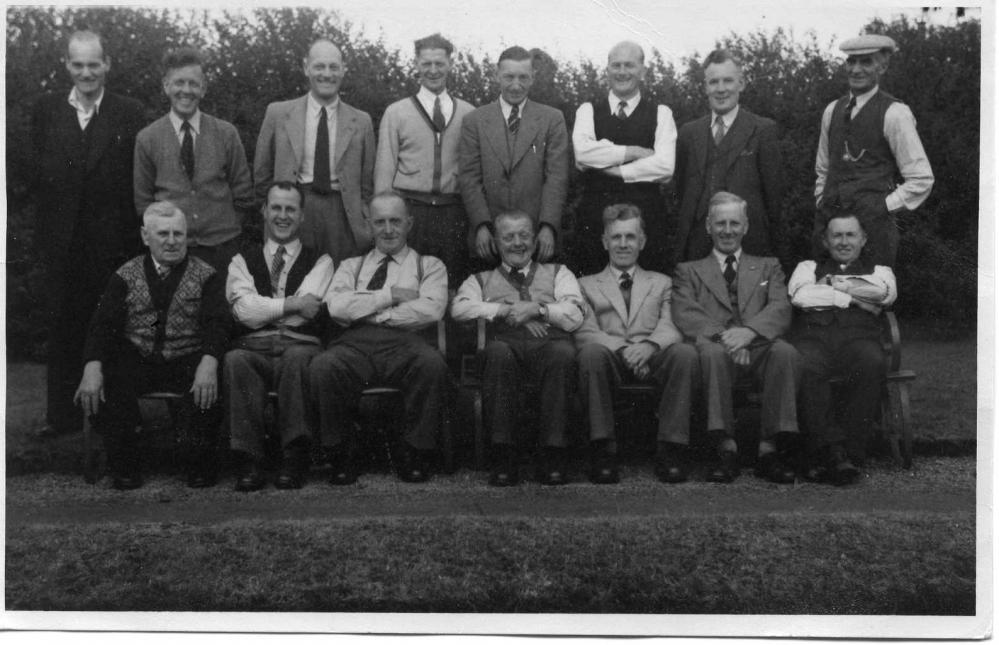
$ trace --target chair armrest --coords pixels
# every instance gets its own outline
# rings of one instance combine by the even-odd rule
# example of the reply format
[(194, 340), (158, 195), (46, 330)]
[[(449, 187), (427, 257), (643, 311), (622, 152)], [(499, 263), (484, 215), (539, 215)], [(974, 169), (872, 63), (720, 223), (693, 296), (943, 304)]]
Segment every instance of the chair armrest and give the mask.
[(883, 338), (885, 351), (889, 358), (888, 365), (888, 373), (896, 372), (900, 369), (901, 359), (901, 343), (900, 332), (897, 319), (895, 314), (889, 310), (884, 312), (883, 321), (884, 334)]

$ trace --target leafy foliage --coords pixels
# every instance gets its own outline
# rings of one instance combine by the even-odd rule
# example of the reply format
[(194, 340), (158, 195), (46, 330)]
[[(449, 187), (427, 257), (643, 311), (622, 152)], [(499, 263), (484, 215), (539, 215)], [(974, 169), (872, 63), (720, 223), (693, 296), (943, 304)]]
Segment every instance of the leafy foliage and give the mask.
[[(8, 6), (6, 64), (8, 244), (8, 342), (14, 355), (38, 355), (46, 321), (39, 319), (32, 295), (39, 285), (40, 272), (30, 244), (34, 218), (24, 163), (31, 106), (45, 91), (69, 92), (70, 84), (62, 62), (65, 38), (73, 29), (92, 28), (104, 35), (112, 62), (110, 86), (145, 103), (150, 122), (168, 108), (161, 87), (160, 55), (169, 47), (184, 44), (198, 46), (207, 54), (209, 85), (203, 109), (235, 124), (251, 160), (267, 103), (302, 95), (308, 87), (301, 68), (308, 44), (321, 36), (340, 44), (348, 71), (342, 90), (344, 100), (370, 113), (376, 125), (388, 104), (417, 89), (410, 50), (400, 51), (365, 36), (333, 11), (317, 8), (258, 9), (209, 15), (206, 11), (141, 8)], [(951, 27), (925, 26), (902, 19), (887, 23), (875, 20), (866, 30), (891, 35), (901, 51), (893, 57), (883, 86), (912, 107), (937, 180), (932, 195), (918, 212), (900, 214), (904, 242), (898, 272), (903, 296), (897, 307), (902, 314), (942, 316), (964, 326), (974, 324), (977, 257), (981, 24), (970, 20)], [(796, 261), (807, 256), (813, 207), (814, 158), (822, 109), (847, 86), (837, 61), (824, 53), (830, 49), (811, 32), (802, 36), (780, 29), (772, 33), (730, 34), (717, 42), (743, 58), (748, 84), (741, 103), (779, 123), (788, 187), (783, 208), (785, 227), (780, 255)], [(532, 51), (539, 70), (531, 98), (561, 109), (571, 129), (577, 105), (606, 91), (601, 64), (557, 60), (537, 48)], [(654, 50), (647, 56), (646, 94), (671, 107), (678, 125), (698, 117), (707, 110), (697, 54), (683, 60), (677, 69)], [(453, 92), (477, 106), (495, 99), (490, 54), (456, 52)], [(572, 186), (564, 220), (571, 229), (579, 190)], [(941, 262), (960, 271), (926, 270), (928, 257)]]

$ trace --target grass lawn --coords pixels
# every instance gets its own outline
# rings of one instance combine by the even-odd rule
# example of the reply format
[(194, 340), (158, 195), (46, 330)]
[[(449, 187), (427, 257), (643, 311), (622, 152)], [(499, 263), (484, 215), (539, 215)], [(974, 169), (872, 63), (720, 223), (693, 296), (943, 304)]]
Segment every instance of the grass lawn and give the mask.
[(790, 513), (758, 517), (723, 518), (507, 519), (462, 517), (425, 519), (238, 521), (209, 526), (174, 524), (39, 525), (8, 530), (6, 603), (9, 610), (73, 610), (489, 612), (875, 614), (973, 614), (975, 594), (974, 519), (972, 514), (914, 517), (890, 513), (825, 516), (812, 513)]

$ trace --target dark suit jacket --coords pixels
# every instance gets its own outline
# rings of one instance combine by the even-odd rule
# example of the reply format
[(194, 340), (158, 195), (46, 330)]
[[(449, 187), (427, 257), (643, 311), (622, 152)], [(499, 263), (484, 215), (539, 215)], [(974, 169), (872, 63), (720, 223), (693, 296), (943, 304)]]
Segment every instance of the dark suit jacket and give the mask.
[(670, 278), (658, 272), (646, 271), (637, 266), (633, 276), (630, 307), (626, 306), (618, 281), (608, 266), (600, 273), (579, 278), (580, 289), (587, 305), (583, 325), (573, 334), (578, 347), (591, 343), (599, 343), (614, 352), (628, 345), (648, 340), (663, 348), (682, 341), (682, 337), (672, 322), (671, 313), (672, 284)]
[(677, 229), (677, 244), (674, 254), (676, 262), (694, 260), (702, 257), (712, 249), (710, 239), (705, 230), (705, 220), (709, 199), (711, 170), (717, 173), (720, 189), (739, 195), (748, 202), (749, 229), (743, 241), (744, 252), (764, 256), (775, 255), (777, 238), (781, 233), (780, 213), (784, 190), (783, 164), (774, 121), (756, 115), (741, 106), (735, 120), (716, 151), (713, 168), (708, 165), (709, 150), (714, 147), (710, 113), (681, 127), (678, 134), (676, 164), (673, 184), (680, 204), (680, 211)]
[[(678, 264), (675, 273), (672, 314), (674, 322), (687, 339), (698, 343), (711, 342), (711, 337), (733, 326), (734, 313), (729, 298), (727, 287), (719, 265), (713, 254), (699, 260)], [(790, 327), (792, 310), (780, 264), (776, 258), (752, 256), (743, 251), (738, 267), (737, 288), (739, 312), (743, 326), (750, 328), (768, 340), (773, 340), (785, 333)]]
[[(91, 144), (85, 162), (74, 158), (75, 143), (82, 137), (75, 110), (68, 102), (68, 91), (43, 96), (33, 108), (31, 123), (33, 193), (37, 200), (35, 244), (48, 263), (64, 261), (72, 245), (79, 243), (90, 245), (93, 255), (113, 267), (139, 252), (139, 223), (134, 211), (132, 168), (135, 136), (145, 123), (141, 102), (105, 91), (98, 113), (89, 124)], [(74, 241), (74, 233), (82, 237)]]
[(479, 226), (501, 212), (514, 209), (526, 211), (539, 224), (550, 224), (556, 236), (560, 233), (562, 210), (567, 193), (569, 168), (568, 135), (562, 113), (554, 108), (529, 100), (521, 112), (521, 121), (512, 154), (507, 145), (507, 125), (497, 100), (472, 112), (463, 119), (460, 146), (459, 185), (470, 223), (470, 243)]
[[(335, 149), (332, 165), (339, 180), (344, 207), (358, 248), (366, 249), (370, 246), (371, 236), (365, 221), (364, 205), (373, 193), (373, 178), (376, 150), (374, 130), (368, 114), (345, 103), (341, 98), (338, 104)], [(254, 160), (254, 186), (257, 199), (261, 204), (265, 200), (268, 186), (275, 181), (300, 182), (299, 176), (305, 145), (305, 126), (308, 95), (291, 100), (268, 104), (256, 146)]]

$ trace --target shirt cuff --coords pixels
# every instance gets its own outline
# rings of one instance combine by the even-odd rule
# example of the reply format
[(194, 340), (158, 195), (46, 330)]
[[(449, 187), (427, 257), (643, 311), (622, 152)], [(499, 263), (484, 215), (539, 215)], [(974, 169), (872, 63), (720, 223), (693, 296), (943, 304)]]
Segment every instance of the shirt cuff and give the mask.
[(834, 305), (839, 308), (848, 308), (852, 301), (852, 297), (847, 293), (836, 290), (834, 293)]
[(889, 212), (895, 212), (904, 208), (905, 206), (903, 200), (897, 194), (893, 193), (886, 196), (886, 206)]

